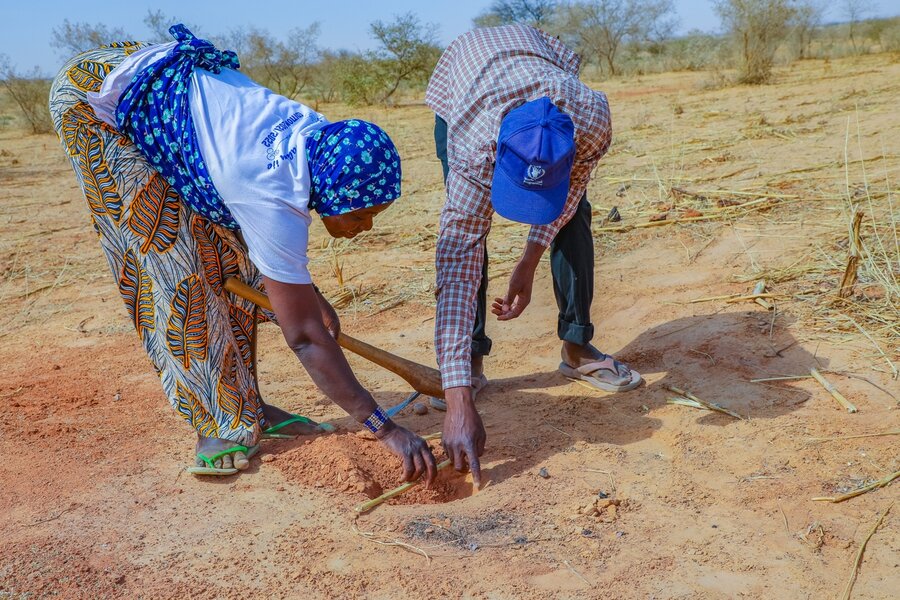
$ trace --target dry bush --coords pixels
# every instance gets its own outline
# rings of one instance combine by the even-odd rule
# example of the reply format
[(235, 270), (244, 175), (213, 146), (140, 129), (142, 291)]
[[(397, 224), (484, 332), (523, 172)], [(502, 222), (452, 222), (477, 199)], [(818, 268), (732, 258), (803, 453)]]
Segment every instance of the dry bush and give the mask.
[(623, 50), (633, 54), (643, 51), (649, 54), (659, 54), (663, 43), (670, 35), (675, 26), (674, 6), (671, 0), (583, 0), (564, 5), (558, 12), (556, 29), (565, 42), (584, 56), (603, 65), (609, 76), (621, 73), (620, 63)]
[(777, 49), (788, 35), (791, 21), (795, 13), (795, 9), (792, 0), (715, 0), (715, 8), (727, 30), (731, 33), (739, 53), (740, 71), (740, 82), (751, 84), (760, 84), (768, 82), (771, 78)]
[(488, 8), (473, 20), (475, 27), (485, 27), (516, 23), (523, 23), (540, 28), (546, 28), (552, 24), (560, 3), (558, 0), (494, 0)]
[(286, 97), (295, 98), (301, 94), (313, 84), (317, 63), (321, 56), (318, 41), (320, 26), (315, 22), (304, 28), (294, 28), (289, 31), (285, 41), (281, 41), (270, 34), (267, 30), (254, 28), (242, 28), (232, 31), (229, 35), (224, 37), (221, 47), (233, 50), (238, 54), (242, 71), (259, 83)]
[(58, 49), (62, 57), (66, 59), (82, 52), (93, 49), (105, 44), (134, 39), (121, 28), (110, 28), (101, 23), (87, 23), (71, 22), (66, 18), (61, 25), (52, 29), (52, 36), (50, 45)]
[(42, 77), (37, 66), (30, 74), (20, 74), (12, 66), (7, 56), (0, 55), (0, 83), (6, 93), (16, 105), (27, 123), (32, 133), (38, 134), (52, 132), (53, 128), (48, 107), (48, 102), (50, 87), (50, 81)]

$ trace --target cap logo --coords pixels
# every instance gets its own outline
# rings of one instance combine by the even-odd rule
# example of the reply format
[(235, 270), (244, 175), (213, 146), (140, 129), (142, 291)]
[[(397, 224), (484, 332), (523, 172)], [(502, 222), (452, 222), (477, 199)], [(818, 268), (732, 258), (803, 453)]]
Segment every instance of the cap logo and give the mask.
[(537, 165), (529, 165), (523, 183), (527, 185), (542, 185), (542, 178), (545, 173), (545, 169)]

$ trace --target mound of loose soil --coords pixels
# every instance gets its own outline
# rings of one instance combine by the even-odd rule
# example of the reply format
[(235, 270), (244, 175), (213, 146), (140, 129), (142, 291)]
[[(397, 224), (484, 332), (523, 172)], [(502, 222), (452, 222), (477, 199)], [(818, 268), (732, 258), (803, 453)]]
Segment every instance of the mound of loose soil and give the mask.
[[(343, 493), (374, 498), (389, 490), (401, 485), (402, 467), (401, 460), (374, 438), (351, 433), (340, 433), (316, 438), (278, 454), (274, 462), (291, 480), (307, 486), (328, 488)], [(448, 468), (440, 472), (437, 479), (429, 490), (422, 484), (389, 501), (398, 504), (427, 504), (442, 503), (465, 496), (467, 485), (463, 478)], [(432, 442), (431, 446), (437, 462), (444, 460), (445, 456), (439, 443)]]

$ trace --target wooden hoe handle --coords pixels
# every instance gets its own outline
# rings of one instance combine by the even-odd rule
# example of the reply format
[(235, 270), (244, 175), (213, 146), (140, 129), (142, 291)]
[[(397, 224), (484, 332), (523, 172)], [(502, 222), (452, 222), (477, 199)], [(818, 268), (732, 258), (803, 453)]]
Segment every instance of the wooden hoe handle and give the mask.
[[(342, 332), (337, 339), (340, 346), (398, 375), (406, 381), (417, 391), (423, 394), (443, 398), (444, 394), (441, 383), (440, 373), (435, 369), (409, 360), (378, 348)], [(225, 282), (224, 286), (226, 290), (267, 310), (272, 310), (272, 306), (266, 294), (248, 285), (234, 277), (228, 277)]]

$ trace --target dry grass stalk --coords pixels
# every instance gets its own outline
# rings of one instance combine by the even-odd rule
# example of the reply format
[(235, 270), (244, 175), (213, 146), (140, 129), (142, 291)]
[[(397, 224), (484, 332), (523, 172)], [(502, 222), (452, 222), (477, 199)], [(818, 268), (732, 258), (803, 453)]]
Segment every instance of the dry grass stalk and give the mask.
[(852, 295), (854, 285), (857, 280), (860, 255), (859, 241), (860, 237), (860, 230), (863, 213), (856, 207), (854, 207), (849, 239), (849, 254), (847, 264), (843, 275), (838, 293), (838, 297), (846, 298)]
[(815, 367), (810, 370), (810, 375), (820, 383), (829, 393), (839, 403), (850, 413), (854, 413), (858, 412), (856, 407), (851, 403), (828, 381), (824, 377)]
[(379, 538), (375, 532), (363, 532), (358, 529), (355, 520), (352, 525), (355, 533), (368, 540), (379, 545), (399, 547), (424, 557), (430, 561), (431, 557), (421, 548), (396, 539), (385, 539)]
[(667, 403), (680, 405), (703, 409), (721, 413), (731, 416), (740, 420), (745, 420), (741, 415), (716, 403), (711, 403), (700, 399), (691, 393), (680, 389), (674, 386), (666, 385), (664, 388), (683, 397), (681, 398), (667, 398)]
[[(700, 222), (727, 218), (744, 216), (752, 212), (769, 208), (791, 201), (796, 201), (796, 196), (783, 196), (791, 200), (777, 200), (779, 195), (765, 194), (766, 197), (740, 204), (725, 207), (715, 211), (711, 211), (700, 216), (667, 218), (662, 220), (631, 224), (601, 227), (594, 230), (600, 232), (626, 232), (630, 230), (684, 223)], [(764, 194), (753, 193), (748, 195), (759, 196)], [(727, 192), (736, 194), (738, 192)]]
[[(354, 510), (357, 514), (361, 514), (371, 510), (388, 500), (404, 493), (419, 483), (421, 478), (414, 481), (405, 483), (375, 498), (357, 505)], [(437, 469), (441, 470), (449, 466), (453, 462), (449, 459), (438, 464)]]
[(839, 503), (888, 485), (895, 479), (900, 477), (900, 470), (888, 475), (865, 486), (838, 496), (832, 497), (815, 497), (811, 499), (814, 501), (823, 501), (833, 503)]
[[(766, 293), (756, 293), (740, 296), (725, 300), (725, 303), (729, 304), (734, 303), (751, 300), (755, 302), (764, 299), (774, 299), (783, 296), (779, 294), (764, 292)], [(772, 305), (767, 302), (765, 304), (769, 309), (773, 309)]]
[(750, 300), (754, 300), (757, 298), (776, 298), (782, 295), (779, 294), (769, 293), (763, 293), (761, 294), (753, 294), (749, 295), (733, 294), (693, 299), (687, 302), (688, 304), (722, 300), (726, 303), (732, 303)]
[(856, 580), (866, 546), (881, 525), (884, 519), (891, 509), (894, 503), (891, 503), (880, 515), (878, 519), (868, 533), (866, 537), (861, 544), (856, 554), (852, 570), (846, 586), (842, 595), (841, 600), (849, 600), (851, 596), (852, 590)]
[(842, 436), (815, 438), (810, 438), (810, 443), (823, 443), (835, 441), (858, 439), (876, 437), (900, 435), (900, 429), (896, 429), (882, 432)]
[(808, 379), (813, 377), (810, 375), (797, 375), (793, 376), (780, 376), (763, 378), (759, 378), (748, 380), (752, 383), (757, 383), (777, 381), (784, 381), (793, 380)]

